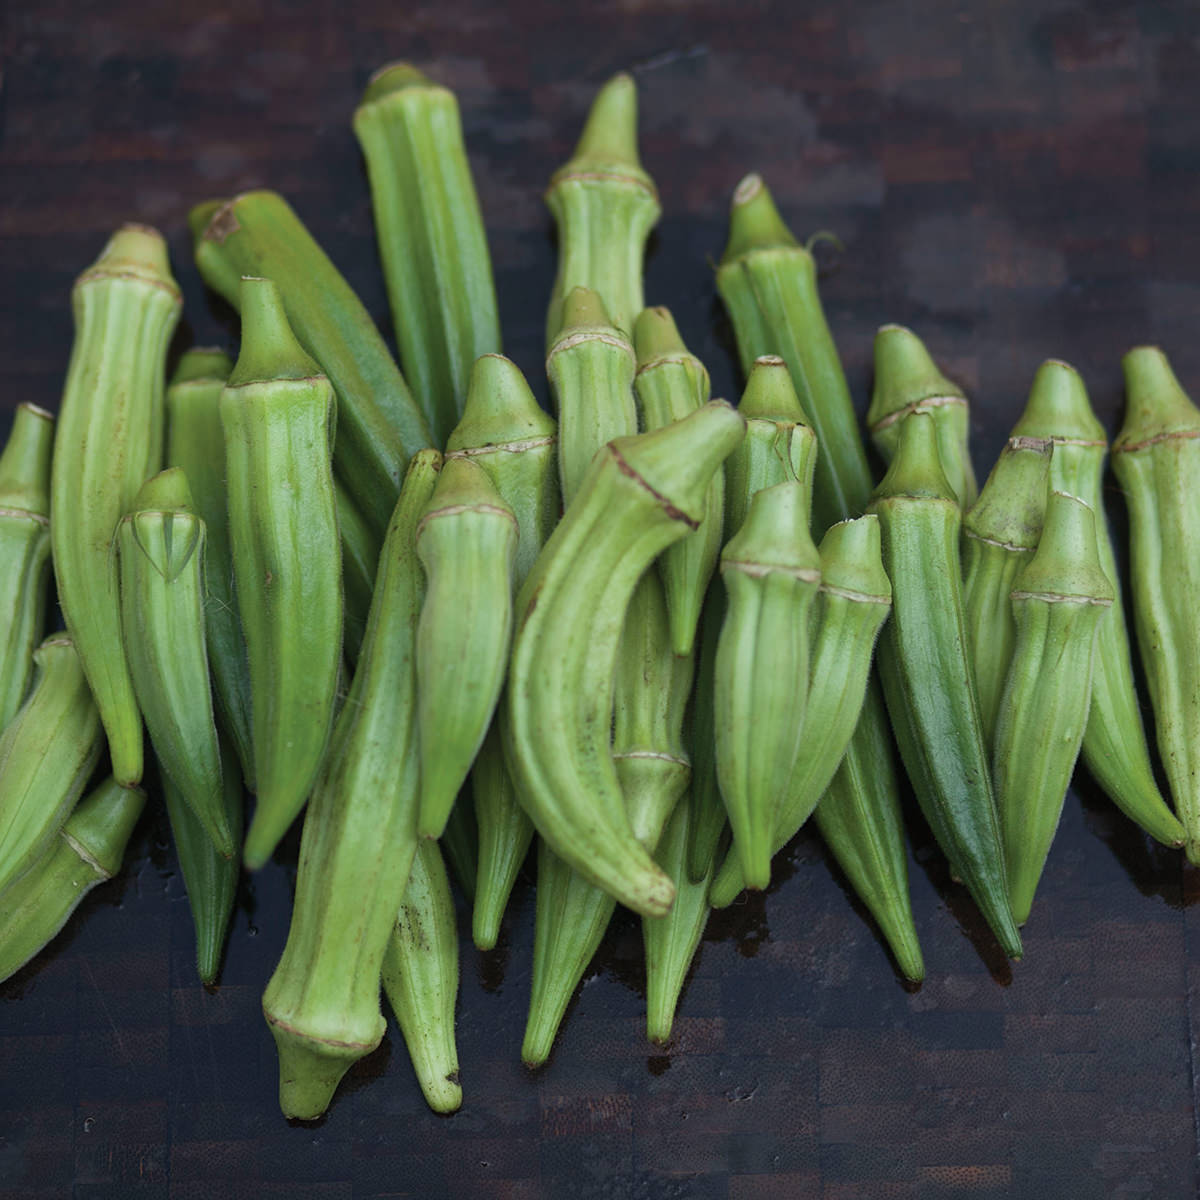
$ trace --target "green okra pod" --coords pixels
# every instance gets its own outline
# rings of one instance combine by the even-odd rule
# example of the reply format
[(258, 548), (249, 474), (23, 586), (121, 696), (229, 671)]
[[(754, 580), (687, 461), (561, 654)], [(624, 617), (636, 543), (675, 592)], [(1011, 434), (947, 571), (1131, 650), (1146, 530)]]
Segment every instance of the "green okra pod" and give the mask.
[(966, 885), (1006, 954), (1019, 959), (1022, 946), (1009, 904), (1003, 848), (966, 637), (962, 600), (960, 550), (961, 510), (939, 463), (935, 423), (929, 413), (913, 412), (902, 424), (897, 455), (869, 505), (880, 521), (884, 565), (892, 585), (893, 609), (879, 646), (878, 659), (889, 712), (905, 766), (921, 808), (956, 877)]
[(1164, 800), (1156, 781), (1134, 682), (1130, 648), (1113, 547), (1103, 509), (1103, 473), (1107, 435), (1092, 411), (1080, 374), (1064, 362), (1050, 360), (1038, 367), (1026, 408), (1013, 433), (1020, 437), (1040, 439), (1051, 443), (1050, 486), (1081, 498), (1094, 512), (1102, 568), (1114, 587), (1113, 605), (1101, 618), (1092, 680), (1092, 698), (1082, 750), (1084, 764), (1115, 804), (1153, 837), (1166, 845), (1179, 846), (1186, 840), (1183, 826)]
[(220, 396), (233, 365), (225, 352), (205, 347), (184, 353), (166, 391), (167, 423), (166, 465), (182, 469), (186, 476), (197, 514), (204, 522), (203, 568), (205, 629), (218, 719), (233, 741), (247, 785), (253, 790), (253, 756), (249, 667), (235, 591), (228, 514), (224, 436), (220, 413)]
[(403, 368), (438, 446), (443, 445), (464, 408), (472, 365), (481, 354), (500, 352), (501, 344), (496, 295), (482, 217), (465, 149), (457, 100), (450, 89), (437, 85), (409, 63), (392, 63), (373, 74), (352, 122), (367, 165), (378, 242)]
[(163, 373), (168, 344), (180, 316), (181, 296), (167, 261), (166, 243), (156, 230), (128, 224), (113, 235), (96, 262), (78, 278), (72, 292), (76, 332), (56, 430), (51, 482), (51, 539), (59, 602), (105, 727), (115, 778), (126, 786), (139, 782), (143, 765), (142, 726), (121, 638), (117, 559), (112, 544), (116, 528), (144, 480), (159, 470), (163, 449)]
[(380, 541), (358, 510), (345, 486), (335, 477), (335, 489), (342, 554), (345, 615), (344, 648), (351, 665), (357, 662), (365, 633), (373, 591), (380, 549)]
[(134, 689), (158, 760), (223, 857), (232, 857), (236, 848), (226, 814), (220, 752), (214, 714), (206, 643), (203, 580), (205, 524), (195, 513), (187, 480), (180, 468), (170, 468), (146, 481), (118, 527), (116, 541), (119, 555), (122, 627)]
[[(474, 813), (469, 805), (455, 804), (439, 842), (444, 858), (454, 879), (459, 885), (465, 897), (473, 903), (475, 898), (476, 881), (479, 874), (479, 835)], [(493, 735), (494, 725), (489, 731), (489, 740)]]
[(35, 675), (32, 690), (0, 738), (0, 895), (33, 867), (54, 838), (81, 795), (100, 758), (104, 743), (100, 718), (72, 640), (61, 633), (45, 639), (34, 653)]
[(637, 88), (629, 74), (621, 73), (610, 79), (598, 93), (572, 158), (553, 175), (545, 198), (558, 229), (558, 266), (548, 310), (546, 337), (548, 350), (560, 334), (564, 299), (574, 288), (585, 287), (597, 293), (612, 323), (629, 338), (635, 318), (643, 309), (642, 263), (646, 241), (661, 212), (655, 183), (640, 165), (637, 144)]
[(366, 520), (381, 538), (387, 526), (408, 457), (432, 443), (430, 429), (368, 312), (285, 200), (275, 192), (254, 190), (227, 201), (199, 206), (191, 214), (196, 263), (205, 282), (239, 311), (243, 298), (240, 286), (242, 276), (267, 277), (277, 285), (294, 336), (330, 380), (337, 394), (337, 436), (334, 448), (336, 471)]
[(418, 831), (427, 838), (440, 836), (489, 726), (503, 685), (512, 631), (512, 574), (518, 538), (516, 517), (483, 468), (467, 457), (448, 458), (416, 534), (416, 551), (426, 574), (427, 587), (417, 632), (418, 719), (421, 779)]
[(41, 639), (44, 626), (50, 565), (50, 541), (49, 524), (51, 457), (54, 434), (54, 415), (28, 403), (17, 406), (10, 434), (0, 458), (0, 732), (8, 725), (25, 698), (33, 672), (33, 650)]
[(460, 1108), (462, 1099), (455, 1034), (455, 1013), (458, 985), (458, 943), (454, 906), (443, 858), (435, 840), (422, 839), (413, 862), (407, 886), (387, 947), (382, 974), (383, 986), (400, 1028), (426, 1102), (435, 1112), (450, 1113)]
[(901, 422), (913, 411), (928, 411), (935, 421), (940, 459), (944, 473), (964, 511), (976, 501), (978, 489), (968, 449), (969, 413), (967, 400), (962, 390), (943, 375), (920, 340), (910, 329), (897, 325), (885, 325), (877, 331), (874, 346), (875, 380), (867, 421), (874, 443), (885, 463), (890, 465), (898, 445)]
[(1133, 349), (1123, 359), (1127, 399), (1126, 418), (1113, 447), (1113, 469), (1125, 494), (1130, 516), (1131, 573), (1135, 626), (1156, 722), (1158, 744), (1179, 818), (1186, 833), (1186, 851), (1189, 861), (1200, 864), (1200, 704), (1200, 636), (1195, 617), (1200, 588), (1200, 499), (1195, 488), (1200, 460), (1200, 413), (1182, 389), (1161, 349), (1147, 346)]
[(1017, 574), (1032, 557), (1040, 536), (1048, 488), (1050, 458), (1048, 445), (1043, 441), (1018, 437), (1011, 440), (1002, 451), (975, 504), (963, 516), (963, 599), (968, 651), (972, 661), (985, 745), (993, 748), (997, 714), (1016, 639), (1016, 623), (1010, 597)]
[(659, 552), (697, 524), (713, 472), (744, 437), (744, 421), (725, 403), (711, 402), (693, 414), (660, 430), (614, 441), (598, 453), (576, 497), (539, 556), (516, 599), (517, 618), (504, 719), (505, 753), (523, 801), (539, 832), (562, 859), (637, 912), (653, 915), (668, 909), (674, 888), (633, 836), (610, 749), (613, 676), (625, 615), (637, 581)]
[(692, 774), (688, 800), (692, 810), (687, 847), (686, 874), (690, 885), (711, 877), (718, 846), (727, 827), (727, 819), (717, 777), (715, 755), (715, 718), (713, 702), (716, 653), (726, 609), (724, 588), (717, 584), (709, 588), (701, 618), (691, 716), (691, 750)]
[(235, 579), (250, 668), (257, 805), (244, 843), (244, 861), (251, 870), (261, 868), (304, 804), (323, 757), (333, 719), (342, 639), (341, 553), (329, 449), (334, 407), (333, 388), (292, 335), (276, 285), (269, 280), (246, 278), (239, 293), (244, 336), (240, 355), (220, 400), (227, 463), (229, 518)]
[(997, 718), (993, 767), (1013, 913), (1018, 925), (1026, 922), (1061, 813), (1084, 733), (1090, 701), (1094, 651), (1102, 617), (1112, 603), (1113, 589), (1100, 563), (1093, 511), (1078, 498), (1056, 491), (1049, 495), (1038, 549), (1018, 574), (1010, 597), (1018, 630)]
[(416, 820), (420, 788), (417, 738), (416, 632), (425, 586), (415, 547), (416, 529), (434, 491), (441, 460), (439, 452), (426, 449), (412, 458), (379, 561), (379, 574), (360, 661), (305, 817), (294, 909), (285, 950), (263, 996), (263, 1010), (280, 1058), (280, 1103), (285, 1115), (311, 1120), (325, 1111), (345, 1071), (378, 1046), (386, 1026), (378, 1004), (382, 963), (416, 850)]
[(4, 893), (0, 909), (0, 983), (16, 972), (57, 936), (88, 892), (120, 871), (125, 848), (143, 808), (146, 796), (140, 789), (123, 787), (110, 778), (80, 802), (32, 868)]

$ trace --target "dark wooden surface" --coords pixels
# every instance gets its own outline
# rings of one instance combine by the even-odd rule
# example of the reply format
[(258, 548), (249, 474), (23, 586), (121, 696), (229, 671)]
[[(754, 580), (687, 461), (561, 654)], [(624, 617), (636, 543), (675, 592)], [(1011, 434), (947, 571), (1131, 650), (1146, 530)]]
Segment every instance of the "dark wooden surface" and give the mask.
[[(642, 0), (599, 6), (522, 3), (80, 3), (39, 2), (8, 7), (0, 137), (0, 405), (56, 404), (71, 340), (69, 284), (122, 219), (149, 221), (166, 230), (187, 302), (179, 342), (237, 343), (228, 314), (207, 300), (191, 265), (183, 218), (192, 202), (260, 184), (283, 190), (388, 329), (363, 171), (348, 120), (371, 70), (406, 56), (458, 91), (498, 274), (506, 347), (540, 387), (541, 328), (555, 259), (539, 190), (569, 151), (594, 88), (616, 69), (632, 68), (641, 89), (643, 159), (660, 184), (665, 211), (647, 266), (647, 301), (668, 304), (723, 395), (739, 386), (709, 264), (722, 250), (727, 199), (742, 172), (761, 168), (797, 233), (833, 229), (846, 246), (824, 283), (825, 304), (859, 404), (865, 407), (872, 330), (884, 320), (910, 323), (973, 396), (976, 469), (986, 474), (1042, 357), (1066, 357), (1082, 370), (1110, 432), (1120, 418), (1119, 352), (1144, 339), (1162, 343), (1186, 384), (1200, 393), (1200, 10), (1195, 5), (1058, 2), (729, 4)], [(275, 1107), (275, 1055), (258, 1004), (285, 937), (295, 846), (243, 887), (221, 987), (198, 987), (187, 904), (157, 803), (141, 829), (123, 879), (95, 892), (54, 947), (0, 990), (0, 1197), (111, 1198), (375, 1197), (760, 1199), (1193, 1197), (1196, 1187), (1193, 997), (1200, 986), (1198, 882), (1177, 857), (1156, 849), (1078, 777), (1027, 932), (1025, 961), (1007, 970), (914, 819), (912, 891), (930, 977), (908, 990), (813, 834), (799, 837), (770, 892), (712, 920), (667, 1049), (644, 1042), (640, 928), (621, 918), (571, 1009), (551, 1064), (531, 1075), (518, 1062), (532, 940), (532, 888), (522, 883), (499, 951), (482, 957), (464, 945), (459, 1031), (464, 1109), (450, 1120), (426, 1112), (394, 1027), (316, 1126), (288, 1125)]]

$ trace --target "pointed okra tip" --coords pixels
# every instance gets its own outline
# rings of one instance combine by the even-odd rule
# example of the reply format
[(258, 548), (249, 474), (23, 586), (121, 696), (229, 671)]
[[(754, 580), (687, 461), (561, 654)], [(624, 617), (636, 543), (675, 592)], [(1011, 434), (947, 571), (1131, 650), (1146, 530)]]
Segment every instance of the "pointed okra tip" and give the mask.
[(169, 387), (175, 387), (183, 384), (196, 383), (222, 383), (227, 380), (233, 368), (233, 361), (222, 349), (215, 347), (194, 347), (184, 353), (171, 377)]
[(945, 475), (939, 457), (935, 420), (929, 412), (916, 411), (907, 415), (900, 423), (899, 444), (894, 458), (887, 472), (874, 491), (872, 501), (896, 498), (935, 500), (945, 500), (957, 505), (957, 498)]
[(757, 358), (752, 366), (737, 409), (744, 418), (806, 425), (810, 424), (799, 399), (789, 370), (784, 360), (777, 356), (770, 355)]
[(891, 599), (891, 585), (882, 561), (882, 544), (879, 520), (874, 514), (836, 523), (827, 530), (818, 548), (823, 589), (835, 589), (851, 598), (860, 597), (864, 600), (888, 603)]
[(1095, 516), (1091, 507), (1078, 498), (1060, 491), (1052, 491), (1049, 495), (1040, 539), (1035, 553), (1016, 578), (1012, 595), (1013, 600), (1034, 598), (1052, 601), (1065, 600), (1084, 601), (1100, 605), (1110, 605), (1114, 598), (1113, 588), (1101, 565), (1097, 540)]
[(258, 382), (283, 379), (311, 379), (322, 375), (321, 369), (299, 344), (288, 321), (282, 299), (276, 285), (269, 279), (244, 276), (241, 280), (239, 305), (242, 324), (242, 344), (237, 361), (227, 382), (227, 387), (234, 388)]
[(49, 516), (51, 461), (56, 422), (52, 414), (34, 404), (22, 403), (16, 409), (12, 428), (0, 458), (0, 508), (17, 510), (41, 517)]
[(1092, 410), (1082, 377), (1071, 365), (1061, 360), (1051, 359), (1042, 363), (1035, 374), (1024, 412), (1011, 433), (1014, 438), (1065, 439), (1104, 446), (1107, 441), (1104, 429)]
[(872, 429), (892, 422), (905, 410), (927, 401), (940, 399), (965, 400), (964, 392), (940, 371), (921, 340), (909, 329), (895, 324), (882, 326), (877, 332), (874, 344), (875, 381), (866, 422)]
[(661, 359), (674, 359), (691, 356), (669, 309), (663, 305), (644, 309), (636, 319), (633, 332), (633, 343), (639, 368)]
[(552, 418), (540, 408), (522, 372), (510, 359), (495, 353), (479, 356), (473, 365), (463, 414), (448, 440), (446, 449), (448, 454), (466, 450), (554, 438), (556, 426)]
[(563, 298), (560, 331), (556, 342), (585, 331), (614, 329), (607, 310), (599, 293), (584, 286), (575, 286)]
[(305, 1035), (268, 1015), (267, 1020), (276, 1043), (279, 1065), (279, 1103), (284, 1116), (290, 1119), (309, 1121), (317, 1120), (326, 1112), (342, 1079), (355, 1062), (376, 1048)]
[(98, 258), (76, 281), (76, 287), (111, 279), (124, 279), (137, 280), (163, 289), (171, 294), (177, 303), (181, 303), (181, 293), (170, 269), (166, 242), (159, 230), (147, 225), (131, 223), (119, 228), (109, 239)]
[(751, 173), (741, 180), (734, 191), (731, 204), (729, 237), (720, 262), (724, 266), (754, 251), (782, 248), (793, 249), (806, 253), (783, 221), (767, 185), (759, 174)]
[(1149, 442), (1176, 434), (1200, 431), (1200, 413), (1181, 386), (1162, 350), (1153, 346), (1141, 346), (1131, 350), (1123, 357), (1122, 364), (1126, 387), (1127, 405), (1125, 420), (1114, 445), (1114, 453), (1134, 450)]
[(62, 834), (81, 856), (91, 861), (106, 877), (113, 877), (120, 869), (125, 848), (145, 805), (146, 795), (139, 787), (124, 787), (109, 777), (80, 802), (64, 826)]
[(811, 515), (808, 486), (797, 481), (791, 480), (757, 491), (752, 498), (743, 524), (726, 545), (721, 557), (723, 570), (733, 567), (755, 575), (773, 571), (785, 571), (805, 582), (816, 584), (820, 582), (820, 554), (809, 533)]
[(582, 133), (566, 169), (575, 171), (590, 163), (622, 167), (639, 175), (643, 173), (638, 152), (637, 135), (638, 104), (636, 84), (630, 74), (622, 71), (604, 84), (593, 101)]

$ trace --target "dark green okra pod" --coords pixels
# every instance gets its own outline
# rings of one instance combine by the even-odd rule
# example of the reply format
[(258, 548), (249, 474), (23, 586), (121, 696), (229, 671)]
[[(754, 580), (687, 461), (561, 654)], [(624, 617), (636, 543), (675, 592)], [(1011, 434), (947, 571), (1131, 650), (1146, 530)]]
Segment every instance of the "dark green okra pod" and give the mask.
[(966, 635), (962, 603), (960, 550), (961, 511), (939, 463), (935, 423), (929, 414), (915, 411), (903, 421), (897, 455), (869, 505), (880, 521), (884, 564), (893, 588), (893, 612), (880, 643), (878, 659), (889, 711), (904, 763), (923, 812), (956, 877), (965, 883), (1007, 955), (1019, 959), (1022, 945), (1009, 905), (1002, 843)]
[(1047, 501), (1043, 528), (1037, 550), (1017, 576), (1011, 595), (1017, 634), (997, 719), (993, 766), (1013, 914), (1019, 925), (1027, 920), (1061, 812), (1084, 733), (1090, 701), (1094, 651), (1102, 617), (1112, 602), (1113, 590), (1100, 564), (1093, 513), (1082, 500), (1054, 491)]
[(0, 983), (16, 972), (57, 936), (88, 892), (120, 871), (125, 848), (143, 808), (146, 796), (140, 789), (123, 787), (110, 778), (81, 801), (35, 864), (19, 881), (5, 891), (0, 906)]
[(403, 368), (438, 446), (443, 445), (464, 408), (472, 365), (480, 355), (499, 352), (501, 345), (496, 296), (483, 221), (465, 150), (457, 100), (452, 91), (434, 83), (409, 63), (393, 63), (374, 73), (352, 122), (366, 161), (379, 248)]
[[(474, 902), (477, 877), (479, 873), (479, 835), (473, 809), (468, 805), (456, 804), (438, 842), (452, 876), (468, 901)], [(489, 732), (489, 740), (494, 733), (495, 727), (494, 723)]]
[(382, 964), (416, 848), (416, 820), (420, 789), (417, 750), (416, 630), (425, 587), (414, 544), (418, 523), (433, 493), (442, 456), (429, 449), (412, 458), (379, 562), (379, 576), (360, 662), (305, 817), (294, 909), (286, 947), (264, 995), (263, 1009), (280, 1053), (280, 1103), (285, 1115), (313, 1119), (325, 1111), (340, 1080), (355, 1061), (376, 1049), (385, 1029), (378, 999)]
[(33, 651), (43, 635), (50, 563), (49, 523), (51, 456), (54, 434), (54, 416), (31, 404), (21, 404), (16, 409), (12, 429), (0, 458), (0, 732), (6, 727), (24, 701), (33, 672)]
[(125, 657), (121, 629), (117, 559), (111, 545), (119, 520), (127, 512), (139, 487), (161, 464), (164, 420), (163, 375), (168, 344), (179, 317), (182, 297), (169, 269), (165, 242), (155, 229), (129, 224), (112, 236), (96, 263), (79, 277), (71, 295), (77, 329), (57, 424), (52, 467), (51, 538), (60, 605), (105, 726), (115, 778), (127, 786), (140, 781), (143, 764), (142, 725)]
[(342, 637), (342, 593), (340, 544), (329, 450), (334, 404), (332, 385), (299, 345), (290, 330), (276, 286), (270, 280), (247, 278), (242, 283), (240, 304), (243, 326), (242, 352), (220, 398), (228, 477), (229, 519), (236, 586), (250, 666), (257, 803), (243, 851), (249, 869), (261, 868), (304, 804), (323, 757), (333, 719)]

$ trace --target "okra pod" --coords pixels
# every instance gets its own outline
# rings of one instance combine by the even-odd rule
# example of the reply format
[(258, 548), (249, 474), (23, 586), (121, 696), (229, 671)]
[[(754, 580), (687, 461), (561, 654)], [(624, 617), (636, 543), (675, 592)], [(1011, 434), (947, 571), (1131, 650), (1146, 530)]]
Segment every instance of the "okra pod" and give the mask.
[(351, 666), (358, 661), (368, 619), (380, 549), (380, 543), (374, 532), (359, 512), (346, 488), (335, 476), (334, 480), (342, 555), (345, 615), (344, 630), (344, 649)]
[(690, 885), (710, 877), (715, 867), (714, 858), (728, 823), (717, 777), (715, 755), (715, 717), (713, 703), (716, 653), (726, 609), (724, 589), (718, 585), (709, 587), (701, 620), (691, 718), (691, 748), (692, 774), (688, 800), (692, 810), (687, 850), (686, 873)]

